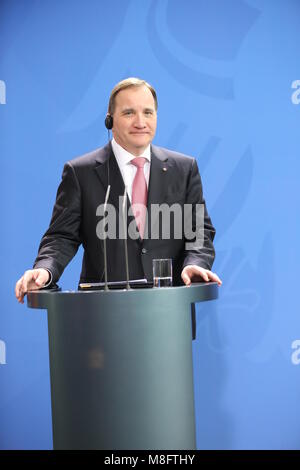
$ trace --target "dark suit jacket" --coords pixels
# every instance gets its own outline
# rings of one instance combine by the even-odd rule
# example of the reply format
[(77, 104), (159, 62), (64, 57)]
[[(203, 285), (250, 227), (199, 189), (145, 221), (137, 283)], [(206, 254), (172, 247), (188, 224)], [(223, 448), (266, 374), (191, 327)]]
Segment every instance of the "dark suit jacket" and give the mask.
[[(108, 181), (111, 186), (109, 202), (118, 208), (119, 198), (124, 192), (124, 183), (110, 144), (69, 162), (64, 167), (61, 183), (59, 187), (50, 225), (42, 239), (37, 257), (34, 264), (35, 268), (46, 268), (52, 272), (53, 282), (57, 282), (69, 262), (78, 250), (79, 245), (83, 244), (84, 252), (80, 282), (98, 282), (104, 279), (103, 242), (96, 236), (96, 226), (100, 219), (96, 214), (97, 207), (104, 202)], [(196, 160), (187, 156), (155, 146), (151, 146), (151, 164), (148, 194), (148, 205), (166, 203), (170, 205), (175, 203), (184, 204), (204, 204), (205, 209), (204, 232), (204, 246), (200, 249), (186, 251), (184, 238), (175, 239), (171, 232), (171, 239), (165, 241), (160, 233), (159, 239), (128, 240), (129, 275), (131, 279), (147, 278), (152, 281), (152, 260), (156, 258), (173, 258), (173, 281), (175, 286), (182, 283), (180, 275), (184, 266), (192, 263), (210, 270), (214, 259), (214, 251), (213, 242), (215, 230), (207, 213), (203, 197), (202, 186)], [(126, 276), (123, 240), (113, 240), (107, 239), (108, 281), (126, 280)], [(117, 234), (118, 232), (118, 210), (117, 212)]]

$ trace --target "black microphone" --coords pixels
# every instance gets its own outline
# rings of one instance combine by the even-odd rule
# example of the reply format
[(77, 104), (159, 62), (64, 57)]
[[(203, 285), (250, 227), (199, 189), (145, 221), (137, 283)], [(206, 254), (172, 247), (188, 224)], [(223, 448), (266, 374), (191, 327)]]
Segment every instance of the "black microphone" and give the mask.
[[(109, 290), (108, 286), (107, 273), (107, 259), (106, 240), (106, 236), (105, 236), (103, 241), (104, 251), (104, 271), (105, 283), (104, 290)], [(111, 186), (109, 185), (108, 185), (105, 198), (104, 207), (104, 217), (105, 217), (108, 200)]]
[(128, 256), (127, 235), (127, 230), (126, 209), (127, 203), (126, 205), (127, 199), (127, 189), (125, 185), (125, 188), (123, 198), (122, 213), (123, 221), (124, 241), (125, 260), (126, 274), (126, 289), (128, 290), (130, 289), (129, 278), (129, 269)]

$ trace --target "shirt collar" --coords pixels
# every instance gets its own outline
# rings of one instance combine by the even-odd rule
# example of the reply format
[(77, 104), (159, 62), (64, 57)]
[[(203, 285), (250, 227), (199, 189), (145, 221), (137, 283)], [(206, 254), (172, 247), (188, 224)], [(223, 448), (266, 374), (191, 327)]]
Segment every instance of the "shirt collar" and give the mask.
[[(133, 155), (127, 151), (115, 141), (114, 137), (111, 142), (112, 148), (118, 162), (122, 162), (122, 164), (128, 164), (133, 159), (137, 157)], [(138, 157), (141, 157), (146, 158), (150, 163), (151, 159), (151, 153), (150, 144), (149, 144), (142, 154)]]

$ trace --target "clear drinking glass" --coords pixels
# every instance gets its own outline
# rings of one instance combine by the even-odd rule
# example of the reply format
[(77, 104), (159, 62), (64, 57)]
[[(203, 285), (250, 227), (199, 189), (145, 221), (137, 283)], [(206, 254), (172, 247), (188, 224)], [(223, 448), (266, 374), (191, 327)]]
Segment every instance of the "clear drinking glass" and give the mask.
[(172, 285), (172, 259), (154, 259), (153, 262), (153, 283), (154, 287), (171, 287)]

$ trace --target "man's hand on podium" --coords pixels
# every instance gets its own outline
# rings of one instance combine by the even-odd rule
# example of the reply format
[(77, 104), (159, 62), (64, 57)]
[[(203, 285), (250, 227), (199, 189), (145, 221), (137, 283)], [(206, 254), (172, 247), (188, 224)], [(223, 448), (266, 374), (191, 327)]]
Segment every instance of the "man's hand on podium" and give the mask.
[(192, 282), (203, 281), (209, 282), (210, 281), (217, 282), (219, 286), (223, 283), (222, 282), (218, 276), (218, 275), (209, 270), (203, 268), (196, 265), (188, 265), (182, 270), (181, 277), (186, 286), (189, 286)]
[(17, 299), (19, 303), (24, 303), (24, 297), (29, 290), (37, 290), (46, 286), (50, 279), (51, 276), (48, 270), (41, 268), (37, 268), (39, 269), (34, 269), (25, 271), (24, 275), (17, 281), (15, 288), (15, 294)]

